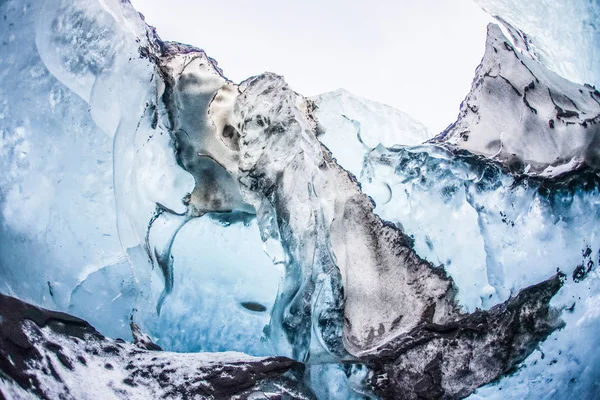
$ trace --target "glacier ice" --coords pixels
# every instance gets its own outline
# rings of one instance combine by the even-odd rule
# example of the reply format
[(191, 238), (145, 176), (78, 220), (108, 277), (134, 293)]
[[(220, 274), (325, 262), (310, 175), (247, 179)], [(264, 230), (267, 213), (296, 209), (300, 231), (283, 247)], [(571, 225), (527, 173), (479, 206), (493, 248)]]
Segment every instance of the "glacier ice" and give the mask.
[[(560, 181), (512, 175), (498, 165), (466, 152), (455, 155), (435, 145), (373, 149), (366, 160), (364, 179), (370, 178), (388, 186), (393, 194), (389, 202), (377, 205), (375, 211), (384, 218), (402, 226), (414, 238), (416, 252), (436, 265), (443, 264), (457, 286), (459, 303), (466, 310), (488, 309), (514, 295), (521, 289), (560, 269), (570, 277), (552, 303), (564, 311), (565, 328), (555, 333), (528, 359), (518, 373), (478, 392), (480, 397), (497, 396), (504, 398), (509, 391), (515, 397), (537, 398), (554, 391), (558, 398), (567, 397), (567, 393), (577, 392), (583, 398), (597, 390), (596, 352), (590, 350), (596, 341), (600, 320), (596, 316), (598, 277), (597, 266), (600, 261), (599, 232), (600, 209), (598, 179), (593, 173), (565, 177)], [(431, 205), (423, 211), (422, 204)], [(470, 251), (456, 251), (462, 247)]]
[(380, 144), (390, 146), (400, 143), (407, 145), (416, 145), (424, 142), (432, 137), (425, 126), (404, 113), (389, 106), (355, 96), (343, 89), (327, 93), (312, 98), (316, 107), (316, 117), (320, 126), (319, 140), (330, 149), (344, 149), (335, 153), (336, 159), (344, 168), (355, 175), (359, 176), (365, 154)]
[[(599, 93), (592, 86), (573, 84), (541, 65), (561, 61), (538, 51), (545, 45), (521, 33), (522, 24), (504, 12), (502, 28), (490, 24), (486, 52), (457, 121), (434, 139), (421, 124), (395, 109), (339, 91), (308, 99), (293, 91), (281, 76), (269, 72), (238, 83), (229, 81), (215, 62), (200, 48), (161, 40), (126, 0), (21, 2), (9, 0), (0, 4), (5, 20), (0, 95), (1, 146), (0, 209), (0, 291), (35, 304), (84, 317), (108, 336), (135, 342), (107, 339), (78, 318), (41, 309), (3, 295), (0, 300), (16, 311), (0, 316), (0, 366), (9, 378), (0, 377), (0, 391), (18, 398), (33, 393), (51, 397), (84, 389), (77, 381), (92, 371), (111, 381), (104, 394), (124, 399), (136, 386), (142, 395), (191, 395), (190, 390), (220, 390), (236, 382), (296, 398), (432, 397), (493, 397), (508, 393), (515, 398), (576, 393), (585, 398), (598, 391), (596, 361), (599, 247), (598, 138)], [(15, 364), (15, 340), (36, 350)], [(233, 351), (271, 358), (254, 358), (238, 353), (193, 355), (182, 352)], [(199, 378), (179, 373), (191, 364), (198, 366)], [(165, 385), (160, 389), (144, 377), (149, 374)]]
[[(154, 311), (164, 283), (158, 266), (153, 273), (143, 249), (149, 224), (158, 204), (176, 214), (187, 210), (181, 200), (194, 189), (194, 177), (179, 166), (166, 131), (143, 131), (151, 128), (153, 115), (145, 103), (156, 96), (154, 70), (149, 60), (139, 56), (139, 49), (149, 29), (128, 3), (65, 2), (23, 3), (10, 1), (1, 5), (9, 23), (6, 27), (12, 40), (6, 43), (1, 87), (2, 103), (2, 169), (2, 224), (1, 279), (2, 291), (51, 308), (72, 312), (89, 320), (111, 337), (130, 337), (128, 322), (134, 310), (137, 322), (167, 348), (180, 351), (217, 350), (227, 346), (256, 354), (271, 353), (260, 339), (269, 312), (250, 312), (239, 304), (257, 302), (270, 309), (281, 273), (263, 253), (256, 224), (247, 225), (245, 215), (226, 219), (207, 215), (194, 233), (188, 227), (178, 236), (204, 240), (208, 249), (220, 250), (205, 260), (207, 274), (201, 277), (212, 282), (218, 277), (238, 275), (235, 280), (222, 280), (212, 288), (218, 298), (225, 296), (231, 299), (221, 314), (209, 314), (215, 324), (223, 324), (236, 314), (239, 324), (230, 326), (220, 336), (210, 335), (203, 320), (210, 309), (194, 285), (179, 287), (178, 295), (199, 306), (195, 318), (183, 319), (172, 307), (161, 317)], [(245, 253), (248, 269), (266, 277), (264, 285), (253, 288), (250, 279), (240, 286), (242, 276), (226, 258), (217, 263), (216, 254)], [(194, 271), (203, 261), (188, 257), (189, 264), (176, 264), (180, 271)], [(155, 229), (150, 232), (157, 243), (170, 238), (168, 233)], [(155, 228), (166, 228), (166, 215), (156, 223)], [(24, 271), (40, 278), (24, 280)], [(237, 228), (224, 230), (220, 227), (234, 223)], [(188, 277), (184, 274), (172, 277), (186, 282)], [(169, 329), (178, 320), (179, 332)], [(241, 246), (236, 244), (236, 230), (240, 236)], [(213, 226), (212, 232), (205, 233), (206, 226)], [(178, 251), (178, 242), (176, 237), (172, 245)], [(173, 223), (177, 216), (169, 214)]]
[(539, 60), (553, 71), (570, 80), (581, 84), (588, 83), (596, 86), (600, 84), (600, 29), (597, 23), (600, 18), (600, 4), (595, 0), (539, 0), (526, 2), (510, 0), (475, 0), (484, 10), (494, 16), (498, 16), (501, 22), (507, 22), (525, 32), (528, 45)]
[(598, 168), (600, 132), (600, 93), (591, 85), (577, 85), (551, 72), (525, 52), (520, 53), (510, 44), (497, 25), (489, 24), (485, 56), (477, 70), (471, 91), (462, 104), (458, 120), (432, 141), (448, 144), (509, 163), (515, 172), (536, 173), (546, 176), (560, 175), (566, 171), (586, 166)]
[(239, 351), (257, 355), (274, 354), (268, 343), (262, 340), (264, 326), (269, 323), (269, 317), (282, 273), (280, 268), (264, 253), (256, 220), (226, 224), (208, 216), (189, 221), (179, 232), (173, 246), (172, 252), (174, 259), (173, 269), (174, 279), (173, 291), (163, 307), (158, 318), (151, 318), (144, 328), (162, 346), (173, 351)]
[(9, 1), (2, 4), (3, 55), (0, 59), (0, 200), (0, 265), (0, 286), (3, 291), (51, 308), (67, 309), (71, 291), (86, 277), (104, 266), (117, 263), (124, 257), (115, 225), (115, 213), (112, 166), (112, 137), (100, 130), (89, 115), (88, 104), (51, 73), (40, 57), (35, 41), (35, 30), (38, 2), (17, 2)]

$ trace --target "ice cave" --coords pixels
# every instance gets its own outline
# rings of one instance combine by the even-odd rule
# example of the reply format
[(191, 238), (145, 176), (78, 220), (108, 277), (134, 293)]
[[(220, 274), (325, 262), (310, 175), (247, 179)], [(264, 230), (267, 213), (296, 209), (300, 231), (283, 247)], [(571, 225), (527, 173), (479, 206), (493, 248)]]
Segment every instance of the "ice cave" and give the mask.
[[(600, 91), (600, 5), (599, 0), (466, 0), (491, 20), (480, 38), (481, 52), (470, 85), (451, 110), (457, 117), (435, 131), (436, 107), (431, 107), (422, 122), (408, 113), (341, 88), (319, 94), (301, 93), (276, 70), (236, 79), (199, 43), (161, 39), (161, 33), (130, 0), (0, 0), (0, 399), (599, 399), (600, 395)], [(210, 14), (212, 21), (227, 30), (240, 14)], [(424, 68), (417, 53), (402, 60), (415, 68)], [(390, 82), (385, 95), (402, 98)], [(461, 42), (452, 47), (456, 58), (461, 58)], [(247, 37), (244, 47), (262, 47)]]

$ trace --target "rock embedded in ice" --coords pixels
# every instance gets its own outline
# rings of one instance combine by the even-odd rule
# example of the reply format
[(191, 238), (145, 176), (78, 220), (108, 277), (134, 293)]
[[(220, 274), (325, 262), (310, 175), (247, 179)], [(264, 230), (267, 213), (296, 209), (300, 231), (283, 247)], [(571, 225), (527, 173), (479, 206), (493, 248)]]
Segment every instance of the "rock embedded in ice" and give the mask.
[(575, 84), (550, 71), (532, 57), (529, 53), (516, 50), (496, 24), (489, 24), (485, 54), (476, 74), (471, 90), (461, 105), (458, 120), (430, 142), (442, 143), (501, 161), (514, 171), (552, 177), (583, 167), (600, 168), (600, 93), (592, 86)]
[(558, 310), (549, 306), (550, 300), (561, 288), (564, 275), (559, 274), (548, 280), (525, 289), (512, 299), (487, 311), (479, 310), (447, 324), (422, 323), (408, 334), (397, 338), (382, 346), (372, 356), (375, 365), (371, 383), (375, 392), (385, 398), (403, 399), (442, 398), (465, 398), (480, 386), (507, 374), (555, 330), (564, 326)]

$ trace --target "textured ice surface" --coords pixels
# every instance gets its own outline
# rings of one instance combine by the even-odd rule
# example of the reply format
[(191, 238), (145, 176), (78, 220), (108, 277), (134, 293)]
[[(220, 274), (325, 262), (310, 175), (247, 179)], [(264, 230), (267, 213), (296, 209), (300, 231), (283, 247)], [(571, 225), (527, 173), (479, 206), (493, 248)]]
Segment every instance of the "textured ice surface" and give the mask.
[(114, 264), (124, 256), (117, 233), (112, 170), (112, 137), (99, 129), (90, 116), (88, 105), (51, 73), (40, 57), (35, 40), (35, 24), (39, 14), (40, 2), (9, 1), (1, 3), (2, 56), (0, 62), (0, 177), (0, 290), (46, 306), (65, 310), (68, 306), (70, 293), (80, 281), (104, 266)]
[(415, 248), (419, 254), (435, 264), (443, 264), (458, 288), (458, 301), (466, 310), (487, 309), (559, 269), (570, 277), (551, 304), (568, 311), (562, 314), (567, 326), (552, 335), (524, 364), (517, 374), (479, 392), (484, 399), (488, 395), (538, 398), (549, 393), (561, 398), (574, 391), (584, 398), (592, 398), (598, 390), (598, 355), (590, 349), (597, 344), (597, 331), (600, 327), (600, 316), (596, 313), (599, 279), (596, 269), (600, 259), (600, 207), (598, 178), (593, 174), (565, 178), (562, 182), (514, 176), (490, 161), (465, 152), (456, 156), (437, 146), (427, 145), (414, 147), (377, 148), (366, 158), (363, 179), (372, 178), (372, 184), (366, 188), (384, 185), (390, 189), (391, 199), (386, 203), (378, 203), (375, 211), (384, 218), (402, 226), (415, 240)]
[(562, 277), (558, 275), (550, 279), (529, 287), (508, 301), (487, 311), (479, 310), (446, 323), (420, 324), (408, 334), (399, 336), (383, 346), (374, 354), (365, 357), (374, 357), (373, 373), (370, 378), (376, 392), (383, 398), (414, 400), (425, 398), (464, 398), (484, 383), (494, 381), (499, 377), (510, 373), (538, 344), (563, 323), (556, 319), (558, 312), (547, 304), (562, 286)]
[[(592, 255), (598, 253), (600, 206), (597, 178), (593, 172), (586, 177), (566, 178), (564, 183), (511, 175), (494, 163), (465, 152), (456, 156), (433, 144), (414, 147), (399, 147), (388, 150), (381, 148), (375, 149), (365, 161), (368, 174), (377, 184), (387, 186), (392, 194), (389, 202), (376, 205), (376, 212), (385, 219), (399, 224), (414, 237), (417, 252), (435, 264), (443, 264), (458, 286), (460, 302), (470, 311), (504, 301), (520, 289), (537, 282), (555, 272), (557, 268), (570, 275), (579, 264), (597, 261), (595, 256), (582, 257), (589, 247)], [(432, 205), (425, 210), (421, 204)]]
[(507, 164), (516, 172), (555, 176), (585, 166), (600, 168), (600, 92), (588, 85), (579, 85), (569, 81), (548, 70), (526, 51), (518, 52), (509, 42), (497, 25), (489, 24), (485, 55), (476, 73), (471, 90), (461, 105), (459, 119), (431, 141), (445, 143), (496, 159)]
[[(562, 398), (574, 393), (583, 398), (594, 398), (598, 392), (598, 362), (594, 348), (600, 321), (596, 313), (598, 276), (594, 270), (600, 261), (599, 231), (600, 208), (597, 176), (595, 172), (572, 174), (582, 164), (569, 160), (558, 168), (541, 168), (542, 175), (553, 176), (566, 174), (559, 180), (512, 175), (508, 169), (467, 153), (455, 152), (433, 145), (371, 149), (363, 145), (363, 158), (349, 145), (360, 130), (350, 121), (341, 121), (338, 125), (322, 123), (326, 132), (320, 137), (333, 152), (333, 156), (358, 177), (365, 192), (375, 200), (377, 214), (401, 227), (413, 237), (418, 254), (437, 265), (443, 265), (458, 286), (458, 301), (465, 310), (487, 309), (559, 269), (570, 277), (553, 302), (558, 307), (568, 311), (564, 316), (566, 327), (552, 335), (523, 365), (515, 375), (479, 391), (475, 398), (491, 396), (518, 398), (538, 398), (548, 395)], [(517, 55), (501, 39), (500, 46), (489, 46), (482, 65), (500, 65), (498, 71), (515, 81), (537, 72), (536, 87), (540, 82), (555, 88), (549, 96), (528, 99), (536, 110), (535, 114), (522, 99), (513, 101), (515, 89), (505, 80), (506, 90), (493, 90), (494, 105), (487, 104), (488, 93), (478, 89), (476, 76), (473, 90), (463, 105), (464, 110), (475, 114), (474, 118), (459, 119), (470, 135), (481, 135), (486, 139), (496, 131), (514, 152), (529, 152), (530, 159), (542, 160), (552, 154), (583, 154), (597, 150), (597, 121), (571, 129), (575, 124), (564, 124), (567, 130), (562, 143), (556, 141), (556, 131), (550, 140), (538, 135), (549, 128), (549, 123), (535, 123), (539, 110), (549, 109), (554, 114), (583, 104), (590, 108), (576, 111), (586, 118), (598, 115), (597, 93), (592, 88), (572, 84), (546, 70), (526, 53)], [(570, 93), (577, 105), (557, 103), (554, 94)], [(500, 31), (492, 26), (488, 43), (502, 37)], [(503, 51), (520, 62), (514, 67), (501, 55)], [(489, 71), (480, 66), (479, 78), (490, 80)], [(535, 173), (535, 168), (521, 164), (516, 170)], [(332, 117), (324, 110), (318, 110), (319, 121)], [(327, 139), (327, 129), (340, 127), (336, 134)], [(482, 145), (477, 151), (493, 157)], [(522, 123), (529, 114), (533, 126)], [(579, 138), (592, 144), (578, 145)], [(523, 111), (511, 110), (514, 104)], [(512, 42), (524, 39), (516, 35)], [(587, 280), (578, 283), (584, 274)], [(588, 97), (579, 99), (582, 92)]]
[[(562, 318), (566, 323), (565, 327), (551, 335), (547, 340), (540, 344), (539, 349), (526, 359), (514, 375), (504, 378), (498, 382), (480, 389), (468, 398), (477, 400), (488, 399), (537, 399), (541, 398), (560, 399), (573, 398), (593, 400), (597, 398), (600, 391), (600, 356), (597, 349), (600, 344), (598, 333), (600, 329), (600, 317), (598, 310), (600, 303), (600, 276), (595, 269), (582, 284), (568, 283), (558, 294), (552, 303), (560, 307), (565, 307), (568, 312), (563, 312)], [(599, 261), (597, 256), (594, 264), (597, 266)]]
[(240, 180), (244, 197), (255, 207), (263, 233), (281, 241), (287, 256), (286, 278), (272, 320), (273, 327), (281, 326), (292, 345), (294, 359), (307, 360), (312, 327), (328, 353), (343, 357), (346, 350), (357, 356), (411, 329), (423, 320), (439, 322), (454, 317), (453, 288), (444, 271), (425, 262), (416, 256), (408, 237), (373, 214), (373, 202), (361, 192), (354, 177), (339, 166), (315, 137), (316, 125), (308, 103), (290, 89), (280, 76), (268, 73), (244, 82), (235, 109), (234, 121), (240, 135)]
[(600, 28), (598, 24), (600, 17), (600, 3), (596, 0), (541, 0), (531, 1), (509, 0), (475, 0), (484, 10), (493, 15), (501, 18), (526, 33), (533, 51), (545, 65), (565, 78), (581, 84), (588, 83), (596, 86), (600, 85)]
[[(130, 338), (129, 320), (133, 313), (139, 324), (166, 348), (180, 351), (234, 349), (260, 354), (273, 352), (261, 339), (263, 326), (267, 323), (281, 273), (263, 252), (257, 225), (244, 215), (219, 218), (203, 217), (201, 223), (186, 225), (173, 241), (176, 273), (170, 278), (176, 290), (163, 315), (157, 316), (156, 305), (164, 287), (164, 276), (158, 264), (153, 270), (144, 249), (149, 222), (155, 216), (157, 204), (173, 213), (157, 219), (149, 244), (160, 248), (173, 237), (166, 216), (176, 227), (189, 218), (172, 215), (187, 211), (183, 199), (195, 189), (195, 176), (179, 167), (167, 126), (151, 127), (157, 114), (168, 112), (148, 106), (164, 86), (152, 62), (139, 54), (140, 45), (150, 46), (151, 31), (128, 3), (84, 1), (8, 2), (2, 4), (5, 57), (0, 58), (1, 149), (0, 204), (1, 213), (0, 290), (39, 304), (83, 316), (111, 337)], [(181, 245), (196, 240), (203, 242), (200, 246)], [(212, 70), (219, 81), (225, 82), (216, 69)], [(193, 313), (180, 305), (193, 304)], [(208, 329), (211, 325), (225, 327), (217, 331)], [(196, 207), (191, 216), (204, 213)], [(257, 285), (255, 276), (263, 277)]]
[(424, 142), (432, 137), (425, 126), (406, 114), (389, 106), (356, 96), (342, 89), (336, 91), (322, 94), (312, 99), (317, 107), (316, 116), (323, 132), (319, 137), (320, 141), (330, 149), (336, 149), (335, 154), (337, 161), (347, 170), (356, 176), (360, 174), (364, 154), (380, 144), (388, 147), (396, 144), (411, 145), (416, 145)]
[(172, 249), (174, 276), (174, 288), (169, 298), (164, 304), (159, 317), (145, 326), (147, 332), (152, 334), (158, 344), (173, 351), (242, 351), (252, 354), (274, 354), (270, 344), (263, 340), (263, 327), (268, 324), (282, 272), (264, 252), (257, 225), (255, 220), (247, 223), (240, 222), (227, 226), (206, 216), (189, 221), (178, 234)]

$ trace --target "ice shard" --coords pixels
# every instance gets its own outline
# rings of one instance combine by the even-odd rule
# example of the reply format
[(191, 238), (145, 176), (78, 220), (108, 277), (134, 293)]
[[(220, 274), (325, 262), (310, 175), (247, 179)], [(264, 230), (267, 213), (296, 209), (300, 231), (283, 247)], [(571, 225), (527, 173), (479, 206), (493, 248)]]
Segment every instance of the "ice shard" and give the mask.
[(418, 145), (433, 137), (425, 126), (408, 115), (389, 106), (356, 96), (342, 89), (333, 92), (325, 93), (310, 99), (316, 105), (316, 117), (320, 125), (318, 135), (320, 140), (328, 149), (332, 150), (338, 163), (355, 176), (360, 177), (365, 154), (380, 144), (389, 147), (396, 144), (413, 145)]
[(0, 315), (3, 322), (0, 328), (0, 365), (3, 375), (0, 379), (0, 392), (8, 398), (21, 399), (85, 398), (94, 397), (106, 399), (157, 398), (253, 398), (259, 396), (285, 396), (292, 399), (313, 399), (312, 393), (303, 382), (303, 366), (299, 363), (283, 357), (259, 358), (233, 352), (221, 353), (217, 356), (213, 353), (199, 353), (187, 354), (163, 352), (159, 347), (137, 335), (135, 344), (106, 338), (86, 322), (70, 315), (46, 310), (22, 302), (17, 299), (0, 294)]

